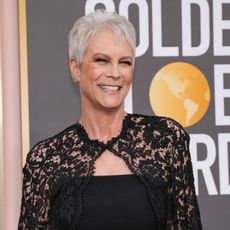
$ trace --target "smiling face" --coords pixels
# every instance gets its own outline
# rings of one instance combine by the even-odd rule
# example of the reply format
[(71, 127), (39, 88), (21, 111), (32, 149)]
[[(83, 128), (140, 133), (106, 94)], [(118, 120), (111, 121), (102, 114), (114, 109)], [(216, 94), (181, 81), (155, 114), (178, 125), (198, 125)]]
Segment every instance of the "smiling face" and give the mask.
[(109, 30), (104, 30), (87, 41), (85, 52), (80, 66), (77, 66), (75, 59), (70, 60), (70, 67), (73, 77), (78, 77), (82, 104), (82, 109), (102, 109), (106, 110), (117, 109), (124, 109), (124, 100), (128, 93), (132, 80), (133, 64), (133, 57), (131, 49), (127, 40), (123, 37), (117, 40), (115, 38), (113, 33)]

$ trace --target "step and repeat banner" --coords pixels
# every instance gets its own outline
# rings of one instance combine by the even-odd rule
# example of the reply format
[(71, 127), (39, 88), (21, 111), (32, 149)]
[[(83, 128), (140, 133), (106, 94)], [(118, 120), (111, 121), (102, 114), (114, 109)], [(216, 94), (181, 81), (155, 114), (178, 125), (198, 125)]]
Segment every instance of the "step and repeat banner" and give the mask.
[(75, 122), (79, 117), (81, 112), (79, 92), (78, 88), (72, 81), (68, 67), (68, 57), (67, 36), (76, 19), (98, 8), (104, 8), (110, 11), (116, 11), (120, 14), (126, 16), (135, 26), (137, 33), (137, 55), (132, 89), (126, 102), (126, 107), (129, 112), (151, 115), (162, 115), (172, 117), (183, 125), (191, 136), (190, 148), (193, 164), (196, 188), (204, 229), (213, 230), (228, 230), (230, 225), (229, 215), (230, 199), (230, 0), (84, 0), (38, 0), (40, 1), (31, 0), (26, 2), (26, 33), (27, 45), (20, 51), (25, 53), (27, 62), (23, 62), (28, 70), (28, 78), (22, 78), (22, 87), (28, 83), (28, 98), (22, 98), (24, 107), (28, 108), (29, 118), (25, 114), (23, 129), (29, 127), (29, 148), (42, 139), (49, 137)]

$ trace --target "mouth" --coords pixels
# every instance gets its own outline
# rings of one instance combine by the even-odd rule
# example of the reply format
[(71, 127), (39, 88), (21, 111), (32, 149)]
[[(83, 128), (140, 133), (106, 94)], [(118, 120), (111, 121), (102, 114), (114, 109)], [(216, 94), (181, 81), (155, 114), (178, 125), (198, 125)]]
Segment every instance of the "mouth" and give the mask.
[(121, 88), (121, 86), (113, 85), (98, 85), (103, 91), (108, 92), (118, 92)]

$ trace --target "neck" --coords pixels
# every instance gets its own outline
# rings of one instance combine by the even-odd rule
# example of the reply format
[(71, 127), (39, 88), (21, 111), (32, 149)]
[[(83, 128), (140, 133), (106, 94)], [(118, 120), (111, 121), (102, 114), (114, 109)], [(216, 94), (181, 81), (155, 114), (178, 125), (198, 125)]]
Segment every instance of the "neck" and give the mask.
[(114, 111), (104, 111), (106, 110), (91, 111), (82, 109), (82, 113), (81, 117), (79, 121), (82, 124), (86, 131), (90, 139), (98, 139), (98, 140), (106, 143), (109, 140), (113, 137), (114, 137), (120, 134), (122, 128), (123, 120), (126, 114), (123, 107), (121, 109)]

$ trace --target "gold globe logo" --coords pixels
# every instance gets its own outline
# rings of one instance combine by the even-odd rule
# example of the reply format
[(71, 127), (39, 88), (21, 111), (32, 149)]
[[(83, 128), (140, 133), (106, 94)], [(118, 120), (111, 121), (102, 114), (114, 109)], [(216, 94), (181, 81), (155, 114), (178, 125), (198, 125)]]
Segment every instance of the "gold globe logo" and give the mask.
[(207, 111), (210, 101), (210, 90), (208, 82), (203, 73), (199, 69), (192, 65), (188, 63), (180, 62), (176, 62), (167, 65), (160, 69), (152, 80), (149, 93), (151, 106), (155, 114), (161, 116), (167, 116), (172, 118), (178, 121), (185, 127), (191, 126), (195, 124), (200, 121)]

